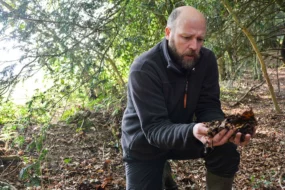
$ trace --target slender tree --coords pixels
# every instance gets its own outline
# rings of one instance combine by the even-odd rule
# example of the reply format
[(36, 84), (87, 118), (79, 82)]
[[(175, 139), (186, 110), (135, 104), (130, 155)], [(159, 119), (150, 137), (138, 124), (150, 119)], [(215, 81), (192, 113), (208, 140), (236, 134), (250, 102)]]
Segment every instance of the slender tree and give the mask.
[(232, 8), (227, 0), (223, 0), (224, 5), (232, 16), (237, 25), (240, 27), (243, 32), (247, 37), (251, 44), (259, 60), (263, 73), (263, 75), (267, 83), (275, 109), (279, 114), (281, 111), (277, 102), (275, 93), (268, 75), (264, 60), (256, 43), (252, 35), (248, 29), (247, 27), (246, 27), (242, 24), (237, 16), (234, 12)]

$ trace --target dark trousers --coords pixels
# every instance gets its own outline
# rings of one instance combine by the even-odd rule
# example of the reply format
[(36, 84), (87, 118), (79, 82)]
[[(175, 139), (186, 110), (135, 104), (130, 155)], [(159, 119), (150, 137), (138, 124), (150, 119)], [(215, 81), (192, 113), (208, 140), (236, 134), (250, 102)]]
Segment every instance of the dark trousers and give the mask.
[[(167, 187), (166, 186), (169, 181), (164, 179), (165, 177), (164, 173), (165, 163), (167, 163), (167, 160), (143, 161), (135, 160), (125, 162), (125, 165), (127, 190), (153, 190), (172, 189)], [(240, 160), (240, 156), (236, 149), (235, 145), (231, 143), (228, 143), (221, 146), (215, 147), (214, 150), (210, 151), (205, 155), (201, 153), (201, 158), (205, 158), (205, 163), (207, 170), (216, 175), (223, 177), (233, 177), (238, 170)]]

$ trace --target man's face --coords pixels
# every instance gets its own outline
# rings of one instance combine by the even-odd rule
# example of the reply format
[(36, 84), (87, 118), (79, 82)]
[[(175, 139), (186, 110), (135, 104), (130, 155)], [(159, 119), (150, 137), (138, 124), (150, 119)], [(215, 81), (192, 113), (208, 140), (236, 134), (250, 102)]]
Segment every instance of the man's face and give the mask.
[(172, 54), (182, 67), (186, 69), (192, 68), (194, 66), (200, 55), (200, 49), (202, 48), (204, 40), (206, 33), (206, 26), (204, 22), (197, 22), (197, 20), (187, 20), (189, 21), (183, 20), (178, 20), (175, 25), (175, 26), (171, 28), (167, 27), (165, 30), (166, 34), (166, 38), (169, 42), (168, 46)]

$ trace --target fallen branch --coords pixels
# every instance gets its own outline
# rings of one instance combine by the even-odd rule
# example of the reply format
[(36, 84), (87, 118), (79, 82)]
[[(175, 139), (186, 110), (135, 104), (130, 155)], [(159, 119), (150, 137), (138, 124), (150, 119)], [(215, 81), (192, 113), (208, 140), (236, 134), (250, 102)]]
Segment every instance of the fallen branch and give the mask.
[(18, 172), (19, 168), (19, 167), (23, 164), (19, 163), (17, 165), (12, 171), (6, 172), (6, 171), (10, 170), (8, 169), (12, 164), (13, 163), (12, 161), (9, 165), (9, 167), (8, 165), (2, 173), (1, 172), (0, 178), (3, 178), (4, 176), (11, 175), (9, 176), (13, 175), (14, 172)]
[(264, 84), (265, 82), (266, 81), (262, 81), (261, 83), (255, 86), (252, 86), (239, 100), (235, 103), (231, 105), (228, 106), (233, 107), (241, 103), (241, 102), (249, 93), (250, 92), (258, 88)]
[(7, 156), (0, 156), (0, 160), (4, 161), (2, 162), (13, 161), (21, 161), (21, 158), (19, 156), (15, 155), (11, 155)]

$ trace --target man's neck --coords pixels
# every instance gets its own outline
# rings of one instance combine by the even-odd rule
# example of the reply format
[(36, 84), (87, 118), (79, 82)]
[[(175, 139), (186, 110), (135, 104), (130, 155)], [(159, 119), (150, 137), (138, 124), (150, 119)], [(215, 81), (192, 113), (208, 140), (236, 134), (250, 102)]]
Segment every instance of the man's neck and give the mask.
[(184, 72), (187, 71), (186, 69), (182, 67), (182, 64), (175, 55), (175, 54), (171, 48), (169, 46), (167, 42), (167, 47), (168, 53), (171, 59), (175, 65), (178, 69)]

